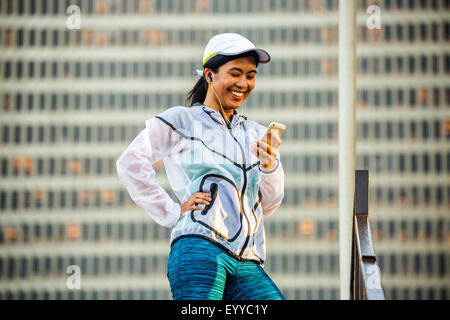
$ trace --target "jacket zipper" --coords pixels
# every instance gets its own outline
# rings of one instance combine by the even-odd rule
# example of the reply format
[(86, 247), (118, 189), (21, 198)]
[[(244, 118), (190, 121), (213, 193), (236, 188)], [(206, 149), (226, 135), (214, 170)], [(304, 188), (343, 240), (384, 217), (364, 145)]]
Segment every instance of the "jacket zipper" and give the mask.
[(246, 163), (247, 163), (244, 150), (242, 146), (235, 136), (234, 136), (232, 132), (232, 128), (227, 124), (228, 131), (240, 148), (243, 160), (244, 160), (241, 168), (243, 172), (244, 178), (243, 186), (242, 189), (240, 202), (241, 200), (241, 206), (248, 225), (247, 236), (245, 240), (244, 244), (241, 250), (238, 254), (239, 257), (243, 257), (242, 256), (247, 246), (250, 239), (250, 233), (251, 229), (249, 217), (246, 214), (244, 205), (245, 191), (247, 187), (247, 176)]

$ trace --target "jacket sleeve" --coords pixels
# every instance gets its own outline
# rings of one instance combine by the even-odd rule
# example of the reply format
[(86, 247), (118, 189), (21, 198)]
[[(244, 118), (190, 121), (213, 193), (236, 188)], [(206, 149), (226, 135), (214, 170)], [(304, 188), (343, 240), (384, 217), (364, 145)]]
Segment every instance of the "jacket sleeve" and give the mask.
[(177, 136), (170, 127), (158, 119), (152, 118), (145, 122), (146, 126), (135, 138), (118, 159), (116, 163), (118, 176), (128, 191), (133, 201), (140, 207), (144, 209), (147, 214), (159, 224), (166, 227), (173, 227), (180, 216), (181, 208), (179, 204), (174, 202), (167, 193), (155, 180), (156, 173), (151, 164), (169, 155), (175, 146)]
[(266, 170), (259, 167), (261, 180), (260, 185), (260, 196), (262, 209), (264, 215), (268, 216), (272, 215), (281, 204), (284, 196), (284, 172), (279, 156), (278, 156), (275, 164), (273, 168)]

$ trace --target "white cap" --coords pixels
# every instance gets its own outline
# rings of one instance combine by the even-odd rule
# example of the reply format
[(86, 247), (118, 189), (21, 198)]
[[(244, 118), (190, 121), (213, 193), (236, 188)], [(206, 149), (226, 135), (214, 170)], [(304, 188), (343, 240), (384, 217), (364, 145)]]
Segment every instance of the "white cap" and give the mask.
[(264, 50), (256, 48), (254, 44), (246, 38), (236, 33), (223, 33), (214, 36), (210, 39), (205, 48), (203, 56), (203, 64), (204, 66), (208, 59), (218, 54), (229, 56), (237, 55), (246, 52), (250, 51), (254, 51), (258, 54), (259, 58), (259, 63), (268, 63), (271, 58), (268, 52)]

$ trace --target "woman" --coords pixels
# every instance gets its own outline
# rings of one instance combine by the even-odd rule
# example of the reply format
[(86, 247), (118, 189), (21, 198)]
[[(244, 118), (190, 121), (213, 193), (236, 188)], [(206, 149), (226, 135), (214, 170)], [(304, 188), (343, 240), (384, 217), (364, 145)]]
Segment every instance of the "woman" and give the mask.
[[(117, 160), (118, 175), (135, 203), (143, 208), (158, 224), (173, 228), (167, 274), (174, 299), (285, 299), (280, 291), (262, 268), (265, 258), (265, 237), (262, 216), (273, 214), (280, 204), (284, 195), (284, 174), (278, 151), (281, 142), (278, 136), (272, 135), (270, 144), (260, 140), (267, 129), (236, 112), (254, 88), (257, 64), (270, 62), (270, 55), (265, 51), (257, 48), (247, 39), (238, 34), (225, 33), (212, 37), (204, 50), (202, 75), (187, 97), (186, 106), (173, 107), (146, 121), (146, 126)], [(163, 188), (156, 183), (152, 163), (163, 160), (170, 185), (181, 204), (174, 202)]]

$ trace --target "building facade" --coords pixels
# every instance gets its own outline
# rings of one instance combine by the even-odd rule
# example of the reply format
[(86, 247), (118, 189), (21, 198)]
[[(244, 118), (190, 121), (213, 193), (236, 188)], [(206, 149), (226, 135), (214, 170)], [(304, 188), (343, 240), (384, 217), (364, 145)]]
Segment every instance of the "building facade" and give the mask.
[[(281, 152), (286, 177), (284, 202), (274, 215), (265, 219), (268, 257), (265, 268), (288, 299), (339, 299), (338, 204), (338, 0), (78, 0), (0, 0), (0, 299), (171, 299), (166, 273), (170, 230), (156, 224), (133, 202), (117, 177), (115, 163), (120, 154), (144, 126), (144, 121), (172, 106), (183, 105), (186, 94), (198, 79), (192, 73), (200, 67), (204, 47), (212, 35), (224, 32), (238, 32), (272, 54), (272, 62), (259, 66), (255, 89), (239, 111), (249, 118), (266, 125), (273, 120), (287, 124)], [(450, 284), (449, 230), (450, 114), (450, 32), (448, 0), (362, 1), (358, 1), (357, 25), (357, 169), (368, 169), (370, 176), (370, 221), (386, 299), (448, 299)], [(159, 182), (170, 190), (162, 165), (156, 162)], [(380, 24), (374, 28), (366, 22), (379, 12)], [(79, 273), (69, 266), (79, 266)]]

